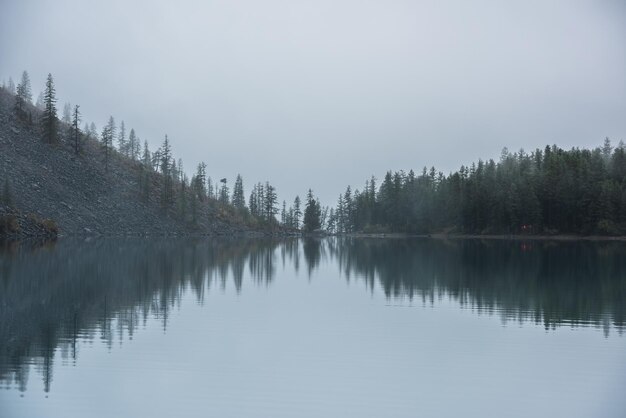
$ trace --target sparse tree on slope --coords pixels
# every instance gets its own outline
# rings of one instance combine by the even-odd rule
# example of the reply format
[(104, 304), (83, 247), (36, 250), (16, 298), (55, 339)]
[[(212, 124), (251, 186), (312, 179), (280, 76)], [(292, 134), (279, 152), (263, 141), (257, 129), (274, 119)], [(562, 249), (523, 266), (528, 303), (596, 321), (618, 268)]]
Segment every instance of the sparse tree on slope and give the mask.
[(241, 211), (245, 209), (245, 199), (243, 185), (243, 181), (241, 175), (238, 174), (233, 189), (232, 204), (237, 210)]
[(22, 96), (25, 102), (25, 103), (32, 104), (32, 95), (31, 84), (29, 76), (27, 72), (28, 71), (23, 71), (21, 80), (20, 84), (22, 87)]
[(47, 143), (55, 143), (58, 138), (58, 123), (56, 105), (56, 92), (52, 75), (49, 73), (47, 77), (46, 86), (44, 94), (44, 111), (42, 120), (44, 139)]
[(169, 143), (168, 135), (165, 135), (165, 139), (161, 148), (160, 157), (160, 164), (161, 172), (163, 175), (163, 181), (164, 181), (162, 193), (162, 205), (165, 206), (169, 205), (173, 199), (173, 192), (172, 169), (172, 156), (171, 147)]
[(72, 124), (71, 123), (71, 118), (72, 108), (70, 103), (68, 102), (67, 101), (64, 105), (63, 111), (62, 122), (68, 125)]
[(101, 137), (102, 144), (104, 148), (105, 154), (105, 169), (108, 170), (110, 154), (112, 149), (113, 143), (113, 139), (115, 135), (116, 128), (115, 123), (113, 116), (110, 116), (109, 120), (107, 124), (103, 129)]
[(223, 184), (220, 190), (219, 199), (220, 203), (225, 206), (228, 205), (229, 201), (229, 189), (227, 185), (227, 178), (223, 178), (219, 181)]
[(73, 130), (72, 134), (74, 141), (74, 149), (76, 154), (79, 154), (80, 136), (81, 134), (79, 126), (81, 120), (80, 119), (79, 105), (75, 105), (73, 114), (72, 129)]
[(16, 87), (14, 82), (12, 78), (10, 76), (9, 79), (7, 88), (8, 90), (11, 94), (15, 94), (16, 92)]
[(192, 180), (193, 185), (193, 189), (200, 201), (204, 201), (206, 194), (205, 184), (206, 182), (206, 163), (202, 162), (198, 164), (196, 174)]
[(148, 144), (147, 141), (144, 141), (143, 153), (142, 158), (142, 163), (145, 167), (147, 169), (152, 169), (151, 154), (149, 150)]
[(120, 124), (119, 131), (117, 139), (118, 144), (118, 148), (121, 154), (127, 156), (129, 156), (128, 149), (128, 145), (126, 139), (126, 130), (124, 121), (122, 120)]
[(44, 94), (42, 90), (39, 94), (35, 105), (37, 109), (42, 110), (42, 112), (45, 108), (45, 105)]
[(22, 78), (16, 89), (15, 102), (15, 112), (17, 116), (21, 119), (26, 119), (26, 111), (25, 104), (32, 104), (32, 97), (30, 80), (27, 72), (25, 70), (22, 75)]
[(133, 128), (132, 127), (129, 134), (128, 143), (128, 147), (129, 155), (132, 160), (136, 160), (139, 156), (140, 152), (140, 142)]

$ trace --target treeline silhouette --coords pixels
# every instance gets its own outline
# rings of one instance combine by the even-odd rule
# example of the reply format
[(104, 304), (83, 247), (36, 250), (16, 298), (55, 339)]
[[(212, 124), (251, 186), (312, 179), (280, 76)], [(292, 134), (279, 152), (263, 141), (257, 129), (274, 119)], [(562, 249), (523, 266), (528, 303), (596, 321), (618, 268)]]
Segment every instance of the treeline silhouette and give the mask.
[(310, 276), (323, 263), (335, 263), (346, 280), (364, 283), (368, 292), (380, 288), (388, 298), (434, 304), (443, 297), (482, 313), (500, 315), (503, 320), (530, 321), (551, 329), (560, 326), (592, 326), (623, 331), (626, 320), (626, 246), (618, 242), (546, 242), (409, 239), (388, 240), (334, 237), (324, 239), (250, 240), (150, 239), (99, 239), (87, 242), (68, 238), (54, 243), (32, 245), (28, 242), (7, 244), (0, 252), (0, 380), (25, 391), (31, 364), (40, 371), (46, 392), (51, 388), (55, 352), (59, 350), (64, 358), (76, 360), (79, 341), (99, 339), (110, 347), (115, 339), (130, 338), (149, 317), (159, 318), (165, 330), (171, 310), (179, 306), (183, 296), (190, 291), (201, 304), (210, 287), (224, 288), (229, 283), (242, 292), (244, 278), (249, 277), (252, 283), (265, 286), (271, 283), (280, 265), (299, 271), (302, 264)]
[(432, 168), (417, 175), (412, 171), (387, 172), (379, 188), (372, 176), (361, 191), (348, 188), (339, 197), (336, 208), (331, 213), (325, 228), (333, 232), (345, 233), (358, 232), (398, 232), (419, 233), (450, 232), (480, 234), (589, 234), (618, 235), (626, 233), (626, 149), (622, 141), (614, 149), (607, 137), (603, 147), (591, 150), (575, 148), (568, 151), (553, 145), (527, 153), (522, 150), (513, 154), (504, 149), (499, 162), (481, 160), (446, 176)]

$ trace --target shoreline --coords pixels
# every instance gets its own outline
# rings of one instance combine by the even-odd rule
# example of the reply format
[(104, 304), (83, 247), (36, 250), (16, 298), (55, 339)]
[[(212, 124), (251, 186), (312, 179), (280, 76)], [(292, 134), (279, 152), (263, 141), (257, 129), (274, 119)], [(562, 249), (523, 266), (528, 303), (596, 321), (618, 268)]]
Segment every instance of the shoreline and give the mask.
[(367, 233), (353, 233), (333, 236), (341, 236), (363, 238), (389, 238), (393, 239), (408, 238), (428, 238), (444, 240), (467, 239), (505, 240), (517, 240), (554, 241), (626, 241), (626, 236), (581, 235), (567, 234), (545, 235), (540, 234), (534, 235), (508, 234), (447, 234), (443, 233), (423, 234), (387, 233), (365, 234)]
[(446, 240), (462, 240), (466, 239), (531, 241), (613, 241), (626, 242), (626, 236), (579, 235), (567, 234), (545, 235), (495, 234), (447, 234), (443, 233), (423, 234), (395, 233), (360, 233), (338, 234), (323, 234), (317, 233), (265, 231), (252, 230), (250, 231), (239, 231), (235, 233), (220, 233), (192, 232), (188, 233), (172, 232), (142, 232), (134, 233), (130, 232), (80, 233), (60, 233), (56, 235), (44, 234), (23, 234), (19, 233), (7, 234), (0, 234), (0, 241), (13, 241), (33, 239), (54, 240), (66, 238), (118, 238), (123, 237), (134, 238), (174, 237), (183, 238), (232, 238), (236, 239), (243, 238), (316, 238), (337, 237), (366, 238), (375, 239), (403, 239), (412, 238)]

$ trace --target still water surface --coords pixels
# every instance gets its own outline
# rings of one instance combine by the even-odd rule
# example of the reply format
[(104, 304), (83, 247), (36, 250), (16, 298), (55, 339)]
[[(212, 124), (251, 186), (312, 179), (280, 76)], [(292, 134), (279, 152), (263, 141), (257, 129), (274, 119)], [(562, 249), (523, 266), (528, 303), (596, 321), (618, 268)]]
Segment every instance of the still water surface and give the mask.
[(184, 239), (99, 239), (86, 241), (67, 238), (44, 246), (24, 243), (0, 247), (0, 417), (439, 417), (626, 417), (626, 244), (615, 242), (543, 242), (411, 239), (229, 240)]

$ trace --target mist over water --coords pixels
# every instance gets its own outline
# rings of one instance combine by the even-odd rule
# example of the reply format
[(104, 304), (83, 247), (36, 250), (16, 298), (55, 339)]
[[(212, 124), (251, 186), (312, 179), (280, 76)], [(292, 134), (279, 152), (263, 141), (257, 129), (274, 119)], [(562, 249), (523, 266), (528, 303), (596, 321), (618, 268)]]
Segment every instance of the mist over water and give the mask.
[(427, 413), (431, 416), (483, 416), (494, 408), (525, 416), (528, 402), (538, 404), (536, 417), (566, 411), (568, 416), (621, 416), (626, 409), (622, 394), (626, 386), (626, 342), (623, 335), (626, 317), (626, 246), (619, 242), (562, 242), (487, 240), (379, 239), (289, 239), (283, 240), (125, 239), (67, 240), (45, 245), (22, 243), (5, 245), (0, 252), (0, 383), (0, 410), (8, 416), (170, 416), (176, 414), (187, 416), (303, 416), (338, 415), (380, 416), (391, 409), (396, 417)]

